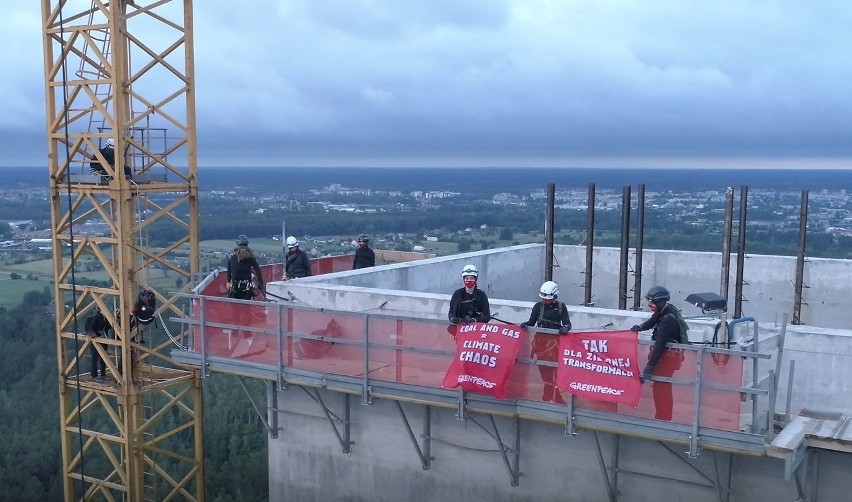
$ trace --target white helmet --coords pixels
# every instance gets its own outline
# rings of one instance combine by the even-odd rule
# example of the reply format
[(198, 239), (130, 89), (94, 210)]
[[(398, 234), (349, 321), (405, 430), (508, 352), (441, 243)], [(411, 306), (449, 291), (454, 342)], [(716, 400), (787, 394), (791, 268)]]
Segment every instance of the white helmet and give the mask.
[(297, 247), (299, 246), (299, 241), (293, 236), (288, 236), (286, 240), (286, 244), (288, 248)]
[(105, 146), (110, 148), (114, 148), (114, 139), (112, 138), (108, 138), (107, 137)]
[(539, 296), (544, 299), (554, 299), (558, 295), (559, 291), (558, 285), (552, 281), (546, 281), (541, 285), (540, 289)]
[(464, 266), (460, 276), (464, 277), (469, 276), (473, 276), (474, 278), (478, 278), (478, 272), (477, 268), (473, 265), (469, 264)]

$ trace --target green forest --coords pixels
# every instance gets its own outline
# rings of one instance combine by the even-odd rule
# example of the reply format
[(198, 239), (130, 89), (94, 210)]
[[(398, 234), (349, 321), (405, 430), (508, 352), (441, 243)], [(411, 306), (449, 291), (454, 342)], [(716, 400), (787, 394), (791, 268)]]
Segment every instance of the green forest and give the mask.
[[(0, 353), (0, 465), (0, 501), (49, 501), (62, 500), (60, 428), (54, 319), (49, 312), (52, 301), (50, 289), (26, 293), (21, 304), (12, 308), (0, 308), (0, 323), (3, 327), (3, 349)], [(266, 430), (236, 377), (218, 375), (204, 380), (203, 390), (204, 408), (204, 444), (206, 501), (268, 501)], [(265, 399), (265, 388), (260, 381), (245, 381), (246, 386), (258, 401)]]

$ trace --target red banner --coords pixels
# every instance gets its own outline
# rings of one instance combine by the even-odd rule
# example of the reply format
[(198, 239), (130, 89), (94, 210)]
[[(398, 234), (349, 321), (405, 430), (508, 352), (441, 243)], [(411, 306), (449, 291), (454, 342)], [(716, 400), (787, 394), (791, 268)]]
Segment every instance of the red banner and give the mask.
[(491, 395), (500, 399), (505, 399), (505, 385), (514, 366), (521, 343), (523, 332), (518, 325), (503, 325), (483, 323), (471, 323), (456, 326), (457, 353), (443, 380), (443, 387), (452, 388), (460, 385), (467, 391)]
[(559, 337), (559, 355), (556, 384), (558, 388), (580, 397), (606, 402), (621, 403), (634, 407), (638, 406), (641, 396), (641, 385), (638, 379), (639, 371), (637, 358), (638, 352), (638, 333), (626, 330), (622, 331), (588, 332), (574, 332)]

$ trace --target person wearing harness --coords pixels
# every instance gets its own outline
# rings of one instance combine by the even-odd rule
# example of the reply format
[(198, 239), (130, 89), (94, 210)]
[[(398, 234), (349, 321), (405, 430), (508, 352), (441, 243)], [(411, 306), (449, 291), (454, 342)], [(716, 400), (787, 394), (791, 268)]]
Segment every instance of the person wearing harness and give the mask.
[[(679, 310), (669, 303), (671, 296), (669, 291), (663, 286), (654, 286), (648, 290), (645, 298), (648, 302), (648, 307), (652, 314), (650, 318), (641, 324), (632, 326), (631, 330), (637, 332), (653, 329), (651, 340), (655, 342), (650, 350), (647, 362), (639, 377), (641, 384), (652, 372), (659, 376), (671, 377), (681, 364), (681, 351), (669, 350), (667, 346), (669, 342), (682, 343), (681, 330), (678, 318), (680, 314)], [(654, 381), (652, 387), (655, 406), (655, 418), (661, 420), (671, 420), (673, 407), (672, 384), (668, 382)]]
[[(85, 326), (85, 331), (91, 338), (106, 337), (108, 331), (112, 329), (104, 314), (97, 307), (94, 312), (86, 319)], [(95, 381), (102, 382), (107, 380), (107, 370), (105, 362), (93, 343), (90, 348), (91, 364), (91, 378)], [(102, 345), (106, 349), (110, 345)]]
[[(115, 140), (112, 138), (107, 138), (103, 147), (99, 148), (99, 152), (104, 159), (106, 163), (110, 168), (114, 168), (116, 156), (115, 151)], [(90, 163), (90, 168), (93, 174), (96, 174), (107, 180), (111, 179), (106, 169), (95, 157)], [(132, 173), (131, 166), (125, 162), (124, 171), (126, 179), (132, 179)]]
[(353, 269), (369, 268), (375, 266), (375, 253), (369, 246), (370, 238), (366, 235), (361, 235), (358, 239), (358, 247), (355, 252), (353, 263)]
[[(539, 296), (542, 300), (535, 304), (531, 312), (529, 320), (520, 324), (521, 328), (525, 330), (532, 326), (542, 328), (558, 330), (559, 335), (567, 334), (571, 328), (569, 315), (564, 303), (557, 301), (559, 290), (558, 285), (552, 281), (546, 281), (540, 287)], [(539, 332), (534, 335), (530, 357), (542, 361), (557, 362), (559, 341), (557, 335)], [(556, 367), (538, 365), (538, 369), (544, 384), (542, 401), (566, 404), (563, 398), (556, 386)]]
[[(114, 167), (115, 163), (114, 138), (108, 138), (102, 147), (97, 150), (104, 159), (106, 163), (110, 168)], [(104, 178), (108, 177), (108, 172), (101, 162), (98, 161), (96, 156), (90, 163), (90, 168), (93, 174), (96, 174)]]
[(464, 324), (474, 322), (488, 322), (491, 318), (489, 301), (485, 292), (477, 288), (478, 272), (477, 268), (473, 264), (469, 264), (464, 266), (461, 274), (464, 286), (455, 291), (451, 297), (448, 314), (449, 321), (453, 324)]
[(249, 242), (246, 235), (240, 235), (236, 241), (236, 246), (229, 258), (227, 267), (228, 295), (229, 298), (248, 300), (252, 299), (255, 294), (255, 283), (252, 277), (252, 272), (254, 272), (257, 286), (262, 293), (265, 291), (263, 277), (257, 260), (254, 256), (253, 251), (248, 247)]
[(286, 238), (286, 243), (288, 250), (286, 257), (285, 274), (285, 280), (296, 278), (307, 277), (312, 275), (310, 263), (307, 254), (299, 249), (299, 241), (293, 236)]

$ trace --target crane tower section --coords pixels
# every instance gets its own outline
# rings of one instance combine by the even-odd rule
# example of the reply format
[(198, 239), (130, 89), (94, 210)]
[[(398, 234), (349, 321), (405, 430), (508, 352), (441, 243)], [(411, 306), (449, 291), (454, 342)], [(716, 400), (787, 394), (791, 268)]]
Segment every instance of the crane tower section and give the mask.
[[(64, 494), (66, 500), (203, 500), (203, 478), (200, 374), (174, 364), (169, 350), (184, 343), (172, 319), (182, 315), (179, 292), (188, 292), (197, 281), (199, 266), (192, 16), (192, 1), (42, 0), (49, 180), (50, 184)], [(98, 311), (105, 317), (106, 329), (90, 329), (85, 320)]]

